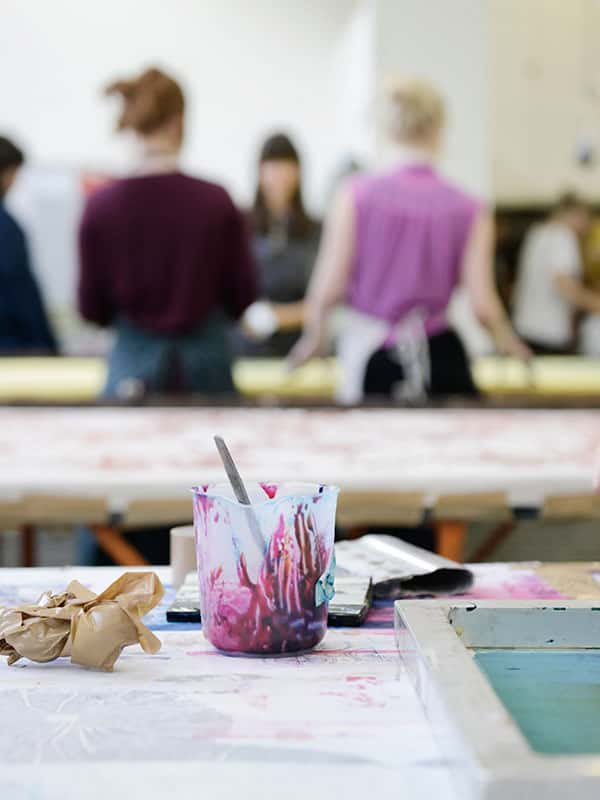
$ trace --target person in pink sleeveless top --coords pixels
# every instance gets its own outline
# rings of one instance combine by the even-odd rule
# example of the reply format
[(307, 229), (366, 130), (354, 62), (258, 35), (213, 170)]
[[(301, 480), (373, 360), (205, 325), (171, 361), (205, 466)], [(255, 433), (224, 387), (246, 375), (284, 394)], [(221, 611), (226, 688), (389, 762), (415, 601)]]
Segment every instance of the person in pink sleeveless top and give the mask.
[(402, 149), (399, 163), (383, 173), (351, 178), (340, 188), (328, 220), (314, 275), (308, 290), (304, 334), (289, 357), (294, 366), (322, 352), (329, 314), (333, 306), (344, 303), (349, 309), (348, 323), (337, 347), (347, 380), (356, 382), (346, 395), (350, 403), (361, 399), (363, 394), (398, 395), (397, 388), (407, 381), (411, 361), (421, 363), (420, 387), (424, 395), (476, 394), (464, 346), (447, 321), (447, 311), (454, 289), (464, 284), (477, 318), (489, 330), (499, 352), (525, 359), (531, 354), (514, 333), (497, 294), (493, 276), (493, 222), (484, 204), (442, 177), (433, 165), (440, 148), (444, 124), (444, 104), (436, 89), (423, 81), (409, 80), (390, 86), (387, 111), (389, 134)]

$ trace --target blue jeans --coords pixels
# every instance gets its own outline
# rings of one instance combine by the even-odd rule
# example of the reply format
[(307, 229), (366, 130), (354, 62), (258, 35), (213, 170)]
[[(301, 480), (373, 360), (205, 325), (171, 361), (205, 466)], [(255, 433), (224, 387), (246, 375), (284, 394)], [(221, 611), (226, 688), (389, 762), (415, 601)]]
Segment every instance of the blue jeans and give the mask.
[[(153, 393), (167, 392), (172, 388), (168, 383), (174, 364), (181, 377), (181, 388), (192, 393), (217, 394), (235, 392), (231, 374), (231, 358), (227, 340), (225, 318), (216, 313), (204, 324), (195, 330), (183, 335), (163, 335), (145, 331), (125, 320), (118, 321), (117, 330), (117, 340), (109, 357), (107, 382), (102, 394), (105, 399), (118, 397), (125, 381), (132, 379), (141, 381), (146, 392)], [(95, 564), (99, 547), (90, 529), (81, 526), (76, 529), (76, 562), (82, 565)]]
[(117, 325), (117, 339), (109, 357), (107, 382), (102, 394), (104, 398), (113, 398), (121, 395), (124, 383), (128, 380), (140, 381), (146, 393), (165, 393), (173, 390), (173, 375), (177, 375), (177, 389), (191, 393), (214, 394), (235, 392), (231, 374), (231, 356), (228, 343), (225, 318), (218, 312), (199, 327), (187, 333), (179, 335), (160, 334), (146, 331), (126, 320), (120, 320)]

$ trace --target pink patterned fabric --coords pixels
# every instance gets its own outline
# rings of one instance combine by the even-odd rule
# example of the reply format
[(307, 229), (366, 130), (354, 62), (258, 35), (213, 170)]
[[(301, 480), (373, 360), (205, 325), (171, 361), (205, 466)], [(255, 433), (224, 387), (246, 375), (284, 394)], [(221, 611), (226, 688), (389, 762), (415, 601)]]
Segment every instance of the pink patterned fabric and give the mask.
[(403, 165), (383, 174), (357, 177), (350, 183), (355, 209), (356, 231), (355, 259), (349, 291), (349, 300), (351, 307), (394, 324), (411, 310), (420, 309), (425, 318), (427, 333), (431, 335), (446, 329), (446, 310), (453, 291), (460, 280), (460, 267), (470, 229), (481, 204), (477, 200), (446, 181), (427, 164)]
[(27, 493), (78, 494), (107, 497), (116, 510), (136, 498), (187, 497), (189, 486), (223, 480), (223, 467), (212, 439), (216, 430), (225, 438), (246, 481), (272, 479), (329, 483), (354, 491), (386, 490), (400, 492), (424, 491), (429, 504), (441, 494), (506, 491), (513, 506), (538, 507), (548, 494), (591, 492), (599, 480), (600, 414), (595, 410), (497, 410), (485, 409), (445, 410), (360, 409), (345, 411), (292, 409), (188, 408), (0, 408), (0, 498), (13, 498)]

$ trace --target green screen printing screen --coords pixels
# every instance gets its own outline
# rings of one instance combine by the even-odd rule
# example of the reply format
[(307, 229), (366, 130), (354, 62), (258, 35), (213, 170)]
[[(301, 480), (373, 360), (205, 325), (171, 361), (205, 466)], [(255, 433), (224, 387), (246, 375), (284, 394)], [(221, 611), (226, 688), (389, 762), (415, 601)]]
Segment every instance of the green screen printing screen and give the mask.
[(475, 649), (475, 660), (527, 740), (531, 748), (540, 753), (559, 755), (600, 754), (600, 650)]

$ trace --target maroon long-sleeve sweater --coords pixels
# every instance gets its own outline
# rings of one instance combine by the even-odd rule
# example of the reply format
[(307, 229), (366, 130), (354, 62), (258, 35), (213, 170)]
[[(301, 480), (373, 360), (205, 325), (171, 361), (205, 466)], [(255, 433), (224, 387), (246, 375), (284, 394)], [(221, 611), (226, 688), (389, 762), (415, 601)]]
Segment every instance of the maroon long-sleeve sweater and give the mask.
[(80, 227), (80, 263), (79, 308), (84, 319), (107, 326), (120, 316), (149, 331), (168, 334), (183, 333), (198, 326), (218, 309), (237, 319), (256, 298), (256, 275), (247, 239), (244, 220), (225, 190), (217, 185), (178, 173), (138, 176), (119, 180), (95, 192), (88, 201)]

